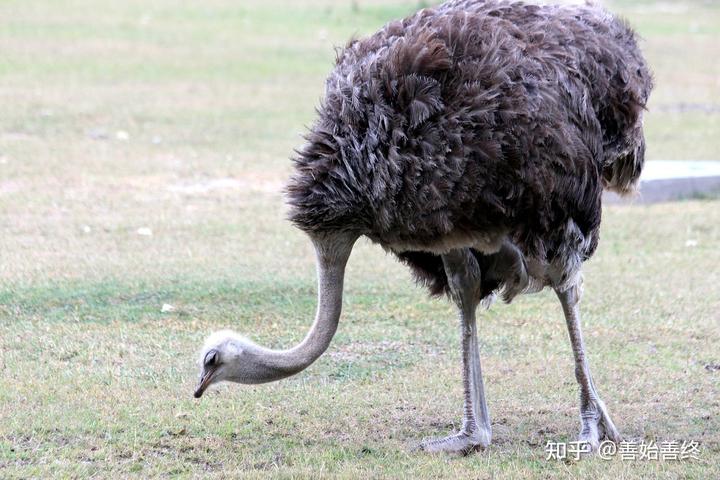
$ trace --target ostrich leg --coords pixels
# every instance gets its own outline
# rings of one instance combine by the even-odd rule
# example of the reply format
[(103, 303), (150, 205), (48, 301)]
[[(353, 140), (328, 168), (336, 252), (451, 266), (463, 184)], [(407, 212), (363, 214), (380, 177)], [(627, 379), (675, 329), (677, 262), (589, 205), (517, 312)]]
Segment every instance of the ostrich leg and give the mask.
[(420, 448), (429, 452), (437, 452), (441, 451), (465, 454), (477, 449), (487, 447), (491, 440), (491, 425), (485, 398), (478, 347), (475, 311), (478, 303), (481, 273), (477, 262), (469, 249), (458, 249), (443, 255), (444, 267), (447, 275), (452, 297), (458, 308), (461, 326), (461, 338), (463, 367), (464, 411), (462, 426), (460, 432), (444, 438), (429, 440), (422, 443)]
[(584, 344), (581, 331), (579, 309), (578, 305), (580, 300), (582, 288), (582, 281), (580, 278), (577, 283), (566, 291), (555, 291), (562, 305), (574, 354), (576, 378), (580, 386), (580, 407), (581, 429), (578, 441), (588, 442), (593, 450), (597, 450), (600, 441), (606, 439), (616, 442), (620, 441), (621, 437), (611, 419), (603, 402), (600, 398), (593, 382), (588, 362), (586, 358)]

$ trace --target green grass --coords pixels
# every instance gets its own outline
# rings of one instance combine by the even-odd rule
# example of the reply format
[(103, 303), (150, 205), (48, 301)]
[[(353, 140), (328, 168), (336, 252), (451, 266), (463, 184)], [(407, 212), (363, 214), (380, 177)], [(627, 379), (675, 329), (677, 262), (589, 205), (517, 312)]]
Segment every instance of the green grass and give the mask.
[[(573, 440), (578, 424), (572, 361), (559, 303), (547, 292), (493, 307), (481, 317), (482, 355), (495, 438), (489, 450), (466, 458), (422, 455), (411, 450), (420, 439), (447, 432), (458, 425), (461, 403), (455, 311), (447, 302), (428, 299), (403, 268), (376, 247), (361, 241), (350, 260), (342, 325), (328, 352), (307, 371), (283, 382), (256, 387), (220, 385), (199, 402), (190, 397), (196, 377), (195, 356), (206, 333), (229, 326), (273, 347), (285, 347), (303, 339), (315, 306), (314, 262), (309, 242), (287, 223), (279, 188), (289, 172), (291, 152), (312, 116), (334, 57), (332, 46), (416, 9), (418, 2), (322, 1), (91, 2), (86, 0), (6, 0), (0, 4), (0, 385), (0, 478), (252, 477), (437, 478), (720, 478), (719, 364), (720, 324), (720, 200), (711, 198), (663, 205), (606, 208), (600, 249), (587, 267), (583, 313), (589, 354), (598, 386), (617, 424), (627, 438), (662, 441), (693, 440), (702, 443), (698, 462), (624, 462), (592, 458), (570, 463), (545, 461), (545, 442)], [(646, 119), (649, 159), (716, 159), (720, 146), (720, 68), (716, 61), (720, 8), (712, 2), (626, 2), (610, 5), (637, 25), (658, 83)], [(138, 235), (139, 228), (151, 228), (152, 236)], [(160, 312), (165, 303), (175, 306), (172, 313)]]

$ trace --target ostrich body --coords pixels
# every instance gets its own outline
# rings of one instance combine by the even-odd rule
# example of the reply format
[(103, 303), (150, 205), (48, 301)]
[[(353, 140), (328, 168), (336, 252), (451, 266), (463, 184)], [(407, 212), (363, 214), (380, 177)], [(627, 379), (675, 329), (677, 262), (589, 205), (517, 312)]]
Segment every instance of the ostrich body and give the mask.
[(266, 349), (230, 331), (216, 332), (206, 342), (201, 355), (202, 371), (196, 397), (218, 380), (260, 384), (290, 376), (306, 368), (326, 350), (336, 330), (341, 312), (344, 270), (355, 241), (363, 235), (397, 256), (434, 295), (447, 294), (458, 307), (461, 326), (464, 402), (462, 427), (457, 434), (421, 444), (428, 451), (466, 452), (489, 445), (492, 429), (485, 399), (477, 339), (476, 307), (500, 294), (508, 303), (518, 294), (553, 287), (563, 307), (573, 351), (580, 392), (581, 439), (596, 449), (602, 439), (621, 439), (593, 383), (580, 330), (581, 265), (596, 250), (601, 214), (601, 195), (604, 188), (624, 194), (634, 191), (644, 160), (642, 114), (652, 86), (650, 73), (628, 25), (596, 6), (543, 6), (488, 0), (455, 0), (390, 23), (371, 37), (352, 41), (340, 52), (316, 120), (295, 160), (296, 170), (287, 187), (291, 221), (308, 234), (316, 249), (319, 301), (315, 321), (305, 339), (294, 348), (281, 351)]

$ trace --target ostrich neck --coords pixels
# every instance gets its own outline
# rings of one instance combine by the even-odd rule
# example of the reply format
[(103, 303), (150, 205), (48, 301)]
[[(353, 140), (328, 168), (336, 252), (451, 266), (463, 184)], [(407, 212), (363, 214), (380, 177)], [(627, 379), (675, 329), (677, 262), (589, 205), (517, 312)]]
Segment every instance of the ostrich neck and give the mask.
[(342, 307), (342, 298), (345, 267), (357, 235), (344, 233), (337, 234), (315, 234), (310, 236), (315, 248), (318, 284), (318, 304), (315, 319), (304, 340), (296, 346), (287, 350), (273, 350), (260, 347), (254, 352), (258, 370), (256, 377), (258, 383), (274, 381), (297, 373), (305, 369), (326, 351), (337, 329)]

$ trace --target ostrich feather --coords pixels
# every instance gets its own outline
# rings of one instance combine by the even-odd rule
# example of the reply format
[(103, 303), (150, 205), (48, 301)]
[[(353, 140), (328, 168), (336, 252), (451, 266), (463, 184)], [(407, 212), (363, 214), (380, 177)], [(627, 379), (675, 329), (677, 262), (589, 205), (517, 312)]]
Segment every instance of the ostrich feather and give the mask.
[(416, 276), (434, 294), (447, 293), (448, 284), (439, 254), (452, 248), (471, 247), (479, 260), (492, 253), (500, 238), (508, 238), (529, 261), (545, 266), (559, 284), (571, 280), (597, 247), (603, 188), (626, 194), (633, 192), (644, 163), (642, 116), (652, 85), (652, 77), (629, 25), (595, 5), (543, 6), (499, 0), (453, 0), (386, 25), (370, 37), (354, 39), (338, 52), (316, 120), (295, 158), (295, 172), (286, 189), (291, 221), (307, 232), (352, 231), (384, 246), (412, 268)]

